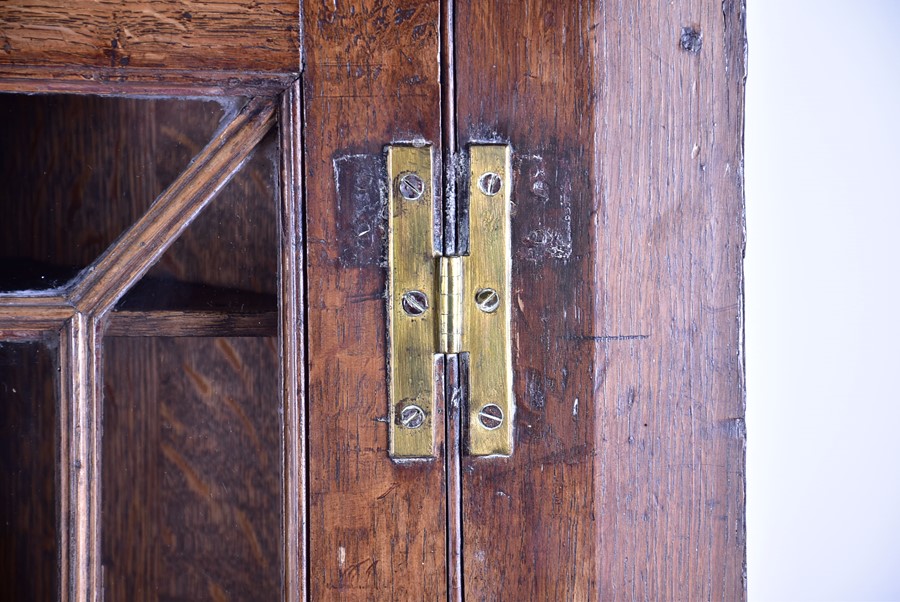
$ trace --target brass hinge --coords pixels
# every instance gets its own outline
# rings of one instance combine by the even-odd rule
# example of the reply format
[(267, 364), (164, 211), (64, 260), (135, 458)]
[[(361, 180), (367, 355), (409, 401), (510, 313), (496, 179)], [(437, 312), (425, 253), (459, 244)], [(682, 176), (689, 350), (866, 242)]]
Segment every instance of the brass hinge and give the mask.
[(435, 359), (441, 354), (460, 354), (468, 358), (467, 451), (474, 456), (507, 455), (512, 454), (514, 409), (510, 328), (511, 262), (510, 249), (511, 152), (507, 145), (478, 145), (470, 147), (469, 200), (469, 254), (465, 256), (440, 256), (434, 248), (434, 207), (432, 147), (428, 146), (389, 146), (388, 150), (389, 207), (388, 262), (389, 371), (390, 375), (389, 454), (396, 459), (427, 459), (435, 456), (435, 402), (443, 393), (435, 390)]

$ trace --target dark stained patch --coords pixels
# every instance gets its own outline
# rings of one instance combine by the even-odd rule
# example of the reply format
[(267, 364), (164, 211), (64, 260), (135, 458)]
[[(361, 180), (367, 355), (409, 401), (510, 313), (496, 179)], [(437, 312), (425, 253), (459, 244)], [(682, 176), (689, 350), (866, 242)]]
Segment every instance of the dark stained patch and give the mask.
[(699, 53), (702, 48), (703, 40), (702, 31), (691, 26), (687, 26), (682, 28), (680, 39), (680, 45), (683, 50), (693, 54)]
[(338, 221), (338, 233), (340, 245), (340, 265), (345, 266), (360, 267), (377, 265), (382, 257), (385, 238), (385, 210), (384, 169), (382, 156), (373, 154), (338, 153), (332, 158), (337, 199)]

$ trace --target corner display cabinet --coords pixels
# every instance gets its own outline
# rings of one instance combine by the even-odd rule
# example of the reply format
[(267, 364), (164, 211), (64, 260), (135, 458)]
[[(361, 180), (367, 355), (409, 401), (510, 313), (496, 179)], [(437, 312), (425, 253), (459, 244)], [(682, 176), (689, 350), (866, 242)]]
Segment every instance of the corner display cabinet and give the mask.
[(743, 2), (522, 1), (298, 0), (4, 0), (0, 10), (0, 601), (327, 600), (738, 600), (746, 598), (744, 390), (742, 344), (744, 13)]

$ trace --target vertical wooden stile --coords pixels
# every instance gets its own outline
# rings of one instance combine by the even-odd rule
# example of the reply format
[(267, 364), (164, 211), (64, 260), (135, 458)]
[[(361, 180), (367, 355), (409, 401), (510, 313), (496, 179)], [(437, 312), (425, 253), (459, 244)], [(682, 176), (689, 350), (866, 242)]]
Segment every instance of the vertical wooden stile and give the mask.
[(301, 128), (302, 124), (300, 83), (298, 79), (282, 96), (279, 118), (281, 158), (280, 266), (279, 271), (280, 293), (279, 306), (280, 310), (279, 333), (281, 345), (282, 393), (284, 429), (284, 531), (285, 535), (284, 568), (285, 578), (283, 594), (285, 602), (300, 602), (306, 599), (307, 552), (306, 547), (306, 449), (305, 382), (306, 366), (305, 343), (305, 283), (304, 278), (305, 260), (303, 230), (303, 202), (301, 182), (302, 164)]
[[(312, 3), (305, 6), (306, 63), (303, 80), (305, 130), (304, 169), (307, 202), (306, 212), (309, 359), (308, 416), (310, 599), (446, 599), (446, 524), (444, 466), (444, 429), (435, 429), (436, 460), (395, 462), (388, 457), (388, 397), (384, 247), (385, 239), (385, 147), (390, 144), (432, 144), (438, 174), (441, 151), (441, 85), (438, 59), (441, 2), (433, 0), (409, 0), (381, 3), (354, 0), (337, 3)], [(434, 413), (436, 424), (444, 424), (442, 393)], [(443, 392), (443, 361), (439, 361), (435, 390)]]
[[(463, 458), (463, 493), (465, 594), (474, 599), (558, 600), (595, 599), (739, 600), (745, 597), (744, 448), (741, 341), (743, 210), (741, 166), (745, 61), (743, 4), (711, 1), (651, 5), (625, 1), (564, 3), (549, 0), (491, 1), (456, 4), (455, 21), (458, 145), (480, 140), (513, 145), (513, 372), (517, 406), (515, 453), (508, 459)], [(684, 46), (681, 36), (686, 29), (703, 43)]]

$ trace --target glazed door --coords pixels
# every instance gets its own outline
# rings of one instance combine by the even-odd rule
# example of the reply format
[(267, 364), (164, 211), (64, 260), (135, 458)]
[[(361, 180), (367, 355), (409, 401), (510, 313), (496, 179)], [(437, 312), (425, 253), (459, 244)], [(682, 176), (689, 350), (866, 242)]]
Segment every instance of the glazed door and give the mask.
[[(742, 336), (744, 9), (740, 2), (676, 2), (661, 6), (616, 2), (402, 0), (96, 3), (10, 2), (0, 5), (0, 99), (5, 223), (0, 229), (0, 358), (1, 598), (25, 600), (451, 600), (745, 599), (744, 416)], [(388, 169), (388, 147), (429, 148), (433, 171), (421, 184), (434, 204), (433, 257), (470, 254), (472, 147), (485, 144), (509, 146), (510, 284), (507, 293), (513, 411), (506, 413), (511, 453), (478, 457), (470, 447), (473, 367), (466, 353), (433, 352), (434, 374), (426, 419), (435, 441), (428, 458), (410, 461), (391, 456), (392, 385), (389, 263), (390, 197), (399, 184)]]

